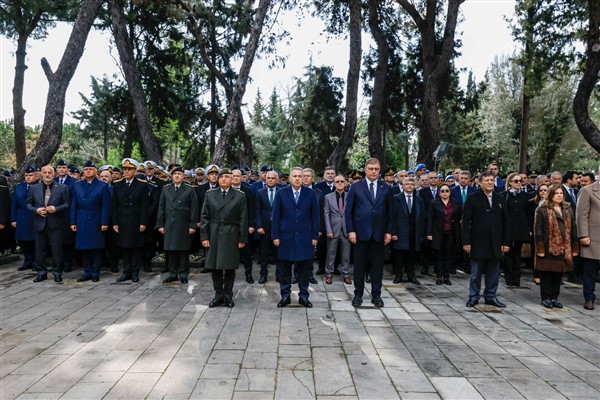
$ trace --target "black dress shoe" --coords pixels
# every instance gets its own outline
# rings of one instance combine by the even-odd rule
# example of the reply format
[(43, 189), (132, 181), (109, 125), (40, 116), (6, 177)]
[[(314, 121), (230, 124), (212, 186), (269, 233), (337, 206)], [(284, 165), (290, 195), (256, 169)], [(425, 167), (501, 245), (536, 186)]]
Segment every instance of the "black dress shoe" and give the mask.
[(99, 282), (99, 277), (92, 277), (92, 282)]
[(139, 281), (139, 275), (133, 275), (131, 279), (132, 282), (134, 283), (138, 283)]
[(122, 282), (133, 279), (132, 278), (131, 275), (127, 274), (122, 274), (118, 279), (117, 277), (116, 282)]
[(180, 278), (181, 285), (182, 284), (186, 284), (188, 283), (188, 279), (187, 277), (184, 277)]
[(279, 308), (281, 308), (285, 307), (291, 303), (291, 299), (288, 297), (284, 298), (283, 298), (277, 303), (277, 307)]
[(365, 282), (367, 283), (371, 283), (371, 278), (370, 274), (366, 274), (365, 277)]
[(91, 278), (93, 277), (84, 275), (82, 276), (76, 280), (78, 281), (76, 282), (82, 282), (87, 281), (93, 279)]
[(547, 299), (545, 300), (544, 300), (540, 303), (546, 308), (551, 309), (553, 308), (553, 304), (551, 300)]
[(21, 271), (30, 270), (31, 268), (31, 267), (23, 265), (19, 267), (18, 266), (17, 271)]
[(428, 269), (423, 268), (421, 271), (421, 275), (428, 275)]
[(234, 301), (232, 300), (227, 300), (229, 301), (225, 301), (224, 306), (225, 304), (225, 307), (229, 308), (233, 308), (235, 305)]
[(373, 296), (371, 300), (372, 304), (376, 306), (374, 307), (380, 307), (378, 308), (384, 307), (384, 303), (380, 296)]
[(415, 277), (412, 278), (407, 281), (414, 284), (418, 284), (416, 285), (420, 284), (420, 280), (419, 282)]
[(37, 275), (35, 279), (32, 281), (35, 283), (43, 281), (47, 279), (47, 275)]
[(171, 276), (167, 277), (167, 278), (163, 280), (163, 283), (169, 283), (174, 282), (178, 280), (178, 277), (176, 276)]
[(452, 283), (449, 278), (445, 278), (443, 281), (444, 284), (447, 285), (452, 285)]
[(439, 277), (436, 281), (436, 285), (441, 285), (443, 284), (443, 280), (440, 278)]
[(355, 295), (352, 301), (352, 306), (357, 307), (361, 306), (363, 301), (361, 296), (359, 296)]
[(490, 299), (486, 299), (485, 302), (486, 305), (489, 305), (501, 308), (505, 308), (506, 306), (507, 305), (494, 298)]
[(54, 282), (59, 283), (63, 282), (62, 276), (55, 276), (54, 278)]
[(267, 277), (265, 276), (261, 276), (259, 279), (258, 283), (261, 284), (263, 284), (267, 282)]
[(563, 304), (560, 301), (556, 300), (552, 300), (552, 304), (554, 308), (562, 309), (563, 308)]
[(316, 271), (316, 275), (320, 275), (318, 276), (325, 274), (325, 270), (323, 269), (319, 269)]
[(299, 300), (299, 304), (305, 307), (306, 308), (312, 308), (313, 306), (311, 302), (307, 299), (306, 300), (301, 298)]
[(318, 282), (314, 277), (310, 277), (309, 279), (309, 283), (314, 284), (318, 284)]
[(395, 277), (395, 279), (393, 281), (394, 284), (398, 284), (403, 282), (403, 281), (402, 277)]
[(254, 280), (251, 274), (247, 273), (245, 278), (247, 283), (252, 284), (254, 283)]
[(469, 299), (466, 304), (467, 307), (473, 307), (478, 304), (478, 300), (470, 299)]
[(298, 282), (297, 278), (295, 277), (293, 277), (292, 282), (292, 284), (297, 284)]
[(208, 304), (209, 308), (213, 308), (218, 306), (224, 304), (224, 299), (222, 298), (215, 298)]
[(201, 271), (200, 269), (200, 273), (212, 273), (212, 269), (209, 269), (205, 267), (205, 269), (204, 267)]

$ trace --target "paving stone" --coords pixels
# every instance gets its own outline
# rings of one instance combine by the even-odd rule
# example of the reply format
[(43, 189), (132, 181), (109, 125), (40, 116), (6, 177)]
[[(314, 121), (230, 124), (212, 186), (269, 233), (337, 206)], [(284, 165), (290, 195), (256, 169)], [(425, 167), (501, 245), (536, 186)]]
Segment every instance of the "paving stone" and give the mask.
[(348, 355), (347, 359), (354, 382), (357, 394), (360, 398), (373, 399), (394, 399), (398, 398), (398, 394), (393, 388), (392, 383), (378, 357), (370, 355), (361, 356), (355, 355)]
[(298, 370), (313, 371), (313, 362), (311, 357), (279, 357), (278, 360), (278, 364), (277, 368), (281, 370)]
[(211, 364), (205, 366), (200, 377), (203, 379), (234, 379), (238, 377), (240, 369), (240, 364)]
[(600, 391), (580, 381), (575, 383), (575, 382), (559, 380), (561, 381), (555, 381), (549, 380), (548, 383), (557, 390), (561, 393), (568, 398), (585, 398), (596, 399), (600, 398)]
[(216, 380), (212, 379), (199, 379), (189, 399), (203, 399), (226, 400), (232, 399), (235, 387), (236, 379), (220, 379)]
[(244, 356), (242, 364), (242, 368), (246, 368), (253, 369), (251, 368), (262, 369), (277, 369), (277, 353), (266, 353), (250, 352), (246, 352)]
[(75, 384), (68, 392), (66, 392), (60, 399), (71, 400), (76, 400), (85, 399), (89, 400), (102, 399), (112, 388), (113, 384), (109, 383), (99, 383), (83, 382)]
[(343, 352), (340, 347), (327, 348), (319, 349), (313, 352), (313, 357), (314, 369), (316, 392), (317, 396), (326, 395), (356, 395), (351, 375)]
[[(160, 394), (164, 396), (171, 395), (190, 395), (194, 389), (201, 372), (201, 367), (203, 360), (198, 357), (175, 357), (164, 373), (153, 388), (153, 392)], [(208, 363), (205, 368), (211, 368), (214, 366)]]
[(386, 367), (386, 370), (396, 389), (400, 392), (435, 392), (435, 389), (428, 378), (418, 366), (408, 366), (406, 367)]
[(467, 400), (474, 400), (483, 399), (483, 398), (467, 379), (460, 377), (432, 377), (430, 380), (442, 398), (450, 400), (454, 399)]
[(496, 377), (492, 379), (488, 377), (470, 377), (468, 380), (481, 395), (487, 400), (504, 400), (509, 399), (513, 400), (524, 399), (524, 397), (512, 386), (506, 381), (500, 377)]
[(248, 392), (253, 392), (257, 391), (262, 392), (273, 392), (275, 389), (275, 370), (257, 369), (248, 369), (242, 368), (239, 374), (235, 388), (235, 391)]
[(296, 399), (306, 399), (315, 397), (315, 390), (312, 372), (308, 371), (294, 370), (281, 370), (277, 369), (277, 381), (275, 393), (275, 399), (283, 399), (287, 400)]

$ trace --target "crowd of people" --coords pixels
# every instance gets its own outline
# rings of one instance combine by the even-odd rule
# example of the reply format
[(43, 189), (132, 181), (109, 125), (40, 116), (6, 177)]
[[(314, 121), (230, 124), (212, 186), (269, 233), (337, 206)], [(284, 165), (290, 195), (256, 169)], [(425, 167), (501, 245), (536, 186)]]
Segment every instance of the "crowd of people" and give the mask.
[(418, 286), (417, 265), (423, 277), (433, 268), (436, 285), (452, 285), (451, 277), (459, 268), (470, 275), (467, 308), (478, 305), (481, 295), (481, 280), (485, 276), (483, 295), (486, 306), (507, 307), (496, 296), (501, 275), (509, 287), (520, 287), (522, 267), (534, 268), (534, 282), (540, 286), (541, 304), (547, 308), (563, 308), (558, 296), (563, 279), (583, 283), (584, 308), (593, 311), (600, 259), (600, 181), (592, 172), (509, 173), (504, 181), (499, 176), (499, 166), (492, 162), (484, 172), (474, 174), (457, 168), (446, 176), (419, 163), (413, 171), (384, 169), (376, 158), (368, 159), (362, 171), (352, 170), (343, 175), (330, 166), (317, 176), (311, 168), (292, 167), (288, 174), (280, 174), (264, 164), (257, 172), (248, 167), (221, 168), (215, 165), (187, 170), (175, 163), (165, 168), (153, 162), (125, 158), (119, 166), (97, 166), (90, 160), (80, 169), (61, 160), (54, 165), (25, 168), (24, 180), (9, 191), (6, 177), (0, 178), (0, 254), (16, 250), (17, 244), (24, 259), (19, 271), (35, 270), (35, 284), (52, 277), (58, 283), (79, 264), (83, 270), (77, 281), (99, 281), (102, 266), (121, 274), (116, 282), (140, 282), (140, 271), (152, 272), (152, 261), (164, 253), (163, 283), (188, 283), (191, 259), (203, 262), (202, 272), (211, 273), (215, 295), (208, 307), (234, 307), (235, 272), (242, 263), (247, 284), (254, 284), (253, 268), (256, 260), (259, 285), (268, 282), (270, 264), (275, 266), (271, 274), (280, 285), (280, 308), (290, 304), (293, 285), (297, 283), (299, 304), (311, 308), (309, 285), (318, 283), (314, 275), (321, 275), (329, 286), (338, 275), (345, 285), (354, 285), (353, 307), (361, 307), (366, 284), (370, 284), (370, 302), (377, 307), (385, 307), (381, 295), (385, 261), (390, 260), (394, 284), (405, 282)]

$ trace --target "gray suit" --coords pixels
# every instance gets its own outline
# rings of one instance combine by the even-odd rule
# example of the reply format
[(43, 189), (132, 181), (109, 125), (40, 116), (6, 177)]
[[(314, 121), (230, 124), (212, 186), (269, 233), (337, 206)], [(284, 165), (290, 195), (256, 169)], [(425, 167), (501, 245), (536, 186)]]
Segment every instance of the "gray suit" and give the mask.
[[(333, 274), (338, 247), (340, 248), (341, 273), (345, 276), (351, 275), (349, 262), (350, 258), (351, 244), (348, 238), (348, 233), (346, 227), (346, 223), (344, 215), (344, 210), (339, 208), (336, 192), (332, 192), (324, 197), (324, 218), (326, 234), (333, 235), (333, 238), (327, 238), (327, 250), (326, 273), (328, 277)], [(347, 197), (347, 193), (342, 193), (343, 206), (345, 206)]]
[[(42, 180), (38, 184), (32, 185), (28, 193), (27, 200), (27, 209), (35, 213), (33, 224), (35, 232), (36, 262), (37, 275), (47, 275), (48, 269), (45, 265), (46, 250), (49, 244), (52, 253), (53, 267), (51, 270), (55, 277), (61, 277), (63, 270), (63, 238), (66, 227), (69, 221), (69, 216), (68, 211), (70, 203), (69, 189), (66, 185), (54, 182), (50, 186), (50, 196), (47, 203), (45, 201), (45, 186)], [(54, 206), (56, 210), (54, 214), (47, 213), (45, 217), (37, 214), (35, 210), (45, 206)]]

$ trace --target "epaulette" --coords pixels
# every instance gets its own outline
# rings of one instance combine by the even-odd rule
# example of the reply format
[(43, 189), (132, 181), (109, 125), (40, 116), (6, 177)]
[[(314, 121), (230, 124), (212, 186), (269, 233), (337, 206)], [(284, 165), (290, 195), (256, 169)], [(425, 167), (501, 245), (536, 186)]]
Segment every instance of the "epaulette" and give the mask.
[(217, 187), (208, 190), (208, 192), (218, 190), (216, 189), (220, 189), (220, 187), (219, 186), (215, 186)]
[(186, 185), (192, 188), (197, 188), (197, 185), (191, 184), (192, 183), (185, 182)]
[(8, 187), (4, 185), (0, 185), (0, 188), (8, 188)]
[(163, 186), (164, 187), (173, 186), (173, 183), (168, 183)]
[(76, 184), (83, 182), (83, 180), (76, 180), (75, 183)]
[(136, 180), (144, 183), (148, 183), (148, 181), (144, 179), (136, 178)]
[(120, 182), (124, 180), (124, 178), (123, 178), (113, 181), (113, 184)]
[(145, 181), (147, 185), (151, 186), (152, 187), (157, 188), (158, 186), (158, 185), (150, 181)]

